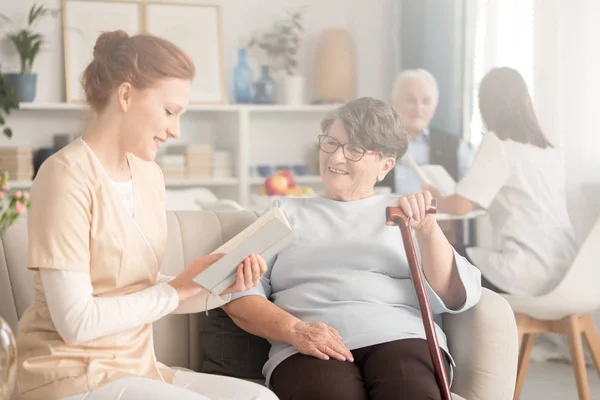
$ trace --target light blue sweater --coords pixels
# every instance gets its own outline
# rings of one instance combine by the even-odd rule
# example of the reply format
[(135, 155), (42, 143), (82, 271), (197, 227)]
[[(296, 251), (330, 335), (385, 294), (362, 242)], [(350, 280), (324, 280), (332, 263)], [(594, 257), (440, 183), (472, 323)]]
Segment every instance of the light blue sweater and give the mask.
[[(380, 195), (349, 202), (334, 201), (323, 197), (282, 199), (275, 202), (287, 215), (299, 238), (290, 246), (269, 261), (269, 268), (256, 288), (232, 296), (232, 300), (249, 295), (258, 295), (268, 298), (277, 306), (306, 322), (323, 322), (338, 330), (346, 346), (351, 350), (405, 338), (426, 338), (399, 228), (385, 225), (385, 207), (397, 204), (397, 197)], [(457, 310), (449, 310), (426, 282), (429, 300), (434, 314), (459, 313), (468, 309), (478, 302), (481, 294), (480, 271), (455, 252), (455, 258), (461, 280), (466, 290), (467, 298), (465, 304)], [(297, 352), (293, 346), (271, 341), (271, 349), (263, 370), (268, 385), (273, 371), (280, 362)], [(436, 316), (438, 338), (441, 346), (447, 352), (446, 337), (439, 327), (440, 317)], [(420, 259), (416, 239), (415, 246)], [(454, 362), (448, 353), (452, 367)]]

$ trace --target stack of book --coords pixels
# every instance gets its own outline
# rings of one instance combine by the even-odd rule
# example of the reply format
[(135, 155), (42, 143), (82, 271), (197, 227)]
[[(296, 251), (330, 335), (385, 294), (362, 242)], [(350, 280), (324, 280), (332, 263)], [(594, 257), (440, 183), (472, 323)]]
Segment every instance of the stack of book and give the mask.
[(165, 180), (175, 180), (184, 179), (186, 175), (185, 156), (176, 154), (166, 154), (158, 158), (157, 162), (162, 170), (163, 174)]
[(233, 176), (233, 158), (231, 152), (225, 151), (214, 151), (212, 160), (213, 168), (212, 174), (214, 178), (229, 178)]
[(16, 181), (17, 180), (31, 180), (33, 177), (33, 151), (31, 148), (23, 147), (0, 147), (0, 173), (8, 172), (10, 180)]
[(213, 150), (210, 145), (202, 144), (193, 144), (195, 145), (177, 146), (170, 146), (167, 150), (168, 154), (172, 154), (183, 155), (185, 158), (185, 177), (189, 179), (201, 179), (210, 178), (212, 175), (212, 166)]

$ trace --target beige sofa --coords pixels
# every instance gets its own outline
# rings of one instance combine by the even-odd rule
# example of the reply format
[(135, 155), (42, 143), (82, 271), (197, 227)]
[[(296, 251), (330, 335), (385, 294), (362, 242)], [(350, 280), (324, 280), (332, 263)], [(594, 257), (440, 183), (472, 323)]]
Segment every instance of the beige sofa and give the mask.
[[(452, 389), (455, 393), (469, 400), (508, 400), (513, 398), (517, 361), (517, 333), (513, 314), (506, 301), (494, 293), (484, 290), (481, 302), (469, 311), (458, 315), (445, 315), (443, 322), (457, 366)], [(176, 275), (195, 258), (209, 253), (253, 221), (257, 216), (249, 211), (181, 211), (168, 213), (168, 247), (161, 271), (166, 274)], [(26, 268), (26, 248), (27, 244), (26, 221), (22, 218), (10, 229), (0, 241), (0, 314), (15, 330), (18, 319), (32, 300), (31, 273)], [(158, 359), (167, 365), (184, 367), (198, 370), (202, 351), (201, 318), (197, 315), (170, 315), (155, 323), (155, 346)]]

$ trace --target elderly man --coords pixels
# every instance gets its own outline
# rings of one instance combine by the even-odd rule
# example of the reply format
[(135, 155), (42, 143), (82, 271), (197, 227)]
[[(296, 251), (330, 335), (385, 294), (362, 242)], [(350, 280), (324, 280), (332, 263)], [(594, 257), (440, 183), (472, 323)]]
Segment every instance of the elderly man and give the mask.
[[(472, 152), (469, 146), (456, 135), (439, 130), (429, 126), (436, 110), (439, 96), (437, 82), (431, 73), (423, 69), (416, 70), (407, 70), (399, 74), (394, 84), (391, 96), (393, 105), (404, 121), (410, 140), (410, 145), (407, 153), (418, 165), (429, 164), (437, 164), (443, 166), (455, 180), (460, 179), (466, 171), (472, 158)], [(395, 167), (377, 186), (389, 186), (394, 193), (405, 194), (421, 191), (421, 184), (418, 179), (405, 160), (399, 160)]]

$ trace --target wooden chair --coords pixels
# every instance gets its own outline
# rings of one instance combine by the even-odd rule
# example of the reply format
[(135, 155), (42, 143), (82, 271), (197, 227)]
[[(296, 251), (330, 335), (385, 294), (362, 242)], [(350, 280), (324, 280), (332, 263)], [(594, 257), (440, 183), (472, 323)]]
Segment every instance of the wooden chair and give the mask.
[(523, 297), (511, 295), (503, 295), (515, 313), (519, 338), (520, 348), (517, 377), (514, 400), (519, 398), (524, 382), (536, 334), (548, 332), (567, 335), (579, 400), (590, 400), (590, 395), (583, 347), (582, 334), (585, 338), (597, 371), (600, 375), (600, 341), (590, 313), (600, 308), (600, 291), (598, 287), (600, 280), (600, 218), (581, 247), (568, 273), (558, 286), (550, 293), (537, 297)]

